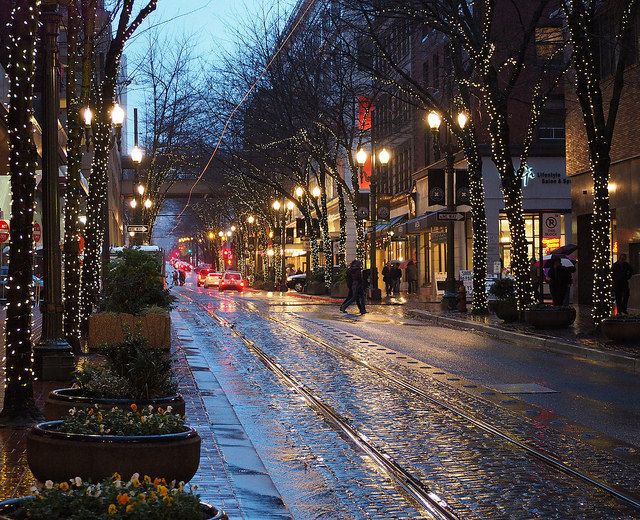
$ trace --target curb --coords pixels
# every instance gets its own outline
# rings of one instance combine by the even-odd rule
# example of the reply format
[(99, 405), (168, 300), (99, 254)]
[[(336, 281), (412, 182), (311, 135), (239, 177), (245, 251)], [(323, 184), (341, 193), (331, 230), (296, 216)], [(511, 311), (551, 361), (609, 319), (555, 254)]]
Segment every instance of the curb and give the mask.
[(604, 362), (621, 367), (636, 373), (640, 373), (640, 359), (617, 352), (607, 352), (562, 341), (513, 331), (502, 330), (492, 326), (460, 319), (441, 316), (425, 311), (417, 309), (407, 309), (407, 313), (423, 318), (438, 324), (459, 326), (485, 333), (494, 338), (507, 341), (518, 346), (541, 348), (562, 353), (568, 353), (586, 359)]

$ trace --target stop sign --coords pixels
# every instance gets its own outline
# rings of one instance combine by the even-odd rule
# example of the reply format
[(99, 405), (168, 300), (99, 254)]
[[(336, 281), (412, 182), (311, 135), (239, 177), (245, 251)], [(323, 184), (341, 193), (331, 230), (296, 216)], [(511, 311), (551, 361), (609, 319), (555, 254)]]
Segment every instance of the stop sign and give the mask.
[(9, 222), (5, 220), (0, 220), (0, 243), (4, 243), (5, 242), (9, 239), (10, 235), (9, 230)]
[(33, 223), (33, 240), (35, 243), (39, 243), (41, 239), (42, 235), (41, 231), (41, 227), (39, 223)]

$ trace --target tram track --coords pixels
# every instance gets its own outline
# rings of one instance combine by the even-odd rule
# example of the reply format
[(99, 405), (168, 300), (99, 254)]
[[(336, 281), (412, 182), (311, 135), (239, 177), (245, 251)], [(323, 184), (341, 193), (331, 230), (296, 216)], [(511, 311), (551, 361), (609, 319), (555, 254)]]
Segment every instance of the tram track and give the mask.
[[(315, 382), (311, 387), (302, 383), (297, 369), (284, 368), (278, 354), (272, 355), (256, 344), (255, 331), (260, 336), (259, 329), (242, 327), (242, 322), (234, 323), (221, 316), (212, 307), (192, 300), (221, 325), (229, 328), (263, 364), (288, 386), (300, 394), (307, 403), (325, 417), (330, 425), (361, 450), (369, 454), (374, 462), (402, 489), (412, 497), (412, 501), (424, 507), (432, 518), (457, 518), (461, 511), (457, 511), (459, 503), (454, 499), (447, 511), (435, 511), (448, 516), (433, 516), (434, 512), (424, 506), (436, 497), (436, 504), (448, 504), (448, 488), (437, 484), (438, 491), (445, 500), (430, 491), (431, 481), (425, 478), (424, 464), (397, 451), (397, 442), (388, 445), (385, 439), (379, 437), (375, 428), (365, 434), (353, 427), (354, 419), (340, 414), (345, 413), (350, 417), (352, 412), (345, 410), (329, 393), (325, 396)], [(528, 459), (543, 463), (558, 474), (551, 481), (564, 482), (574, 489), (580, 483), (586, 498), (590, 487), (613, 500), (637, 512), (640, 508), (640, 502), (635, 496), (595, 478), (580, 468), (572, 467), (551, 454), (530, 445), (492, 423), (479, 418), (439, 398), (435, 398), (398, 373), (357, 357), (304, 328), (304, 324), (293, 324), (275, 316), (255, 303), (221, 294), (221, 302), (239, 306), (248, 312), (267, 320), (293, 335), (319, 347), (318, 352), (328, 351), (335, 359), (342, 359), (376, 375), (379, 380), (392, 387), (396, 387), (422, 401), (458, 419), (461, 424), (468, 423), (464, 428), (473, 428), (480, 433), (478, 438), (493, 437), (495, 442), (501, 441), (503, 451), (510, 445), (514, 453), (521, 452), (514, 460)], [(615, 518), (637, 518), (636, 514), (627, 513)], [(296, 319), (304, 321), (306, 318), (293, 314)], [(351, 339), (363, 339), (350, 333)], [(597, 518), (614, 518), (608, 514)], [(393, 458), (387, 454), (387, 449), (391, 449)], [(222, 307), (222, 313), (229, 312)], [(507, 473), (509, 466), (504, 466)], [(560, 475), (572, 477), (567, 479)], [(386, 466), (391, 461), (391, 467)]]

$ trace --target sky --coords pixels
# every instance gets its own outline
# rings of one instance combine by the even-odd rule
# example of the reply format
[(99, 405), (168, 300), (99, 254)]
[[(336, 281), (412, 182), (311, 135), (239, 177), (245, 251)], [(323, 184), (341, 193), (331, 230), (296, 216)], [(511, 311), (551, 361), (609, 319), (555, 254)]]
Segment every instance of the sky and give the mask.
[[(214, 61), (216, 56), (234, 49), (234, 32), (243, 25), (245, 20), (255, 17), (265, 9), (272, 9), (278, 2), (283, 10), (288, 10), (297, 0), (158, 0), (158, 8), (141, 26), (125, 48), (125, 53), (129, 74), (144, 54), (148, 44), (147, 36), (153, 31), (158, 31), (161, 37), (181, 39), (185, 36), (192, 36), (195, 43), (195, 55), (205, 61)], [(154, 242), (168, 250), (173, 243), (173, 239), (167, 236), (175, 223), (175, 219), (170, 215), (180, 211), (183, 203), (176, 201), (164, 207), (162, 212), (168, 216), (158, 218)], [(138, 106), (141, 120), (141, 109), (144, 104), (144, 92), (136, 89), (135, 80), (127, 92), (127, 140), (129, 147), (133, 145), (133, 109)], [(175, 233), (185, 232), (184, 224)], [(136, 5), (141, 6), (144, 0), (137, 0)]]

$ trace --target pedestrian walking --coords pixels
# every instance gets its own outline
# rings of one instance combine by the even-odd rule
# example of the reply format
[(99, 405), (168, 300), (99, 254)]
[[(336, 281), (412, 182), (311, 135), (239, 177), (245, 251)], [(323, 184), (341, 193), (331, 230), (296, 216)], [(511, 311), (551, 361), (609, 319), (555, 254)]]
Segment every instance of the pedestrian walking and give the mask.
[(540, 295), (540, 267), (537, 263), (536, 257), (532, 257), (530, 261), (530, 275), (535, 295), (538, 300), (541, 300)]
[(562, 258), (558, 256), (554, 256), (552, 259), (552, 264), (549, 270), (548, 275), (549, 285), (554, 305), (559, 306), (568, 305), (568, 295), (572, 282), (572, 274), (575, 270), (575, 267), (568, 267), (562, 264)]
[(370, 276), (370, 269), (363, 269), (361, 276), (361, 282), (358, 288), (358, 295), (357, 304), (361, 315), (366, 314), (366, 291), (369, 284)]
[(628, 263), (626, 254), (620, 254), (617, 260), (612, 267), (612, 274), (616, 307), (618, 314), (628, 314), (627, 310), (628, 302), (630, 295), (629, 281), (633, 274), (633, 270), (630, 264)]
[(414, 294), (418, 292), (418, 269), (416, 264), (413, 260), (409, 260), (406, 270), (406, 276), (408, 284), (408, 294)]
[(385, 285), (386, 296), (389, 297), (391, 296), (393, 285), (391, 274), (392, 267), (390, 262), (387, 262), (383, 268), (382, 273), (383, 277), (383, 281)]
[(179, 270), (179, 284), (180, 286), (184, 286), (186, 281), (186, 272), (183, 270)]
[(349, 306), (354, 303), (358, 303), (358, 299), (359, 291), (362, 285), (362, 263), (358, 260), (353, 260), (347, 270), (347, 281), (349, 292), (346, 298), (340, 306), (340, 311), (344, 313)]
[(172, 274), (172, 285), (174, 286), (178, 285), (179, 281), (179, 278), (178, 271), (174, 269), (173, 273)]
[(395, 262), (391, 270), (391, 275), (393, 291), (394, 296), (399, 296), (400, 292), (400, 286), (402, 275), (402, 271), (400, 267), (399, 263)]

